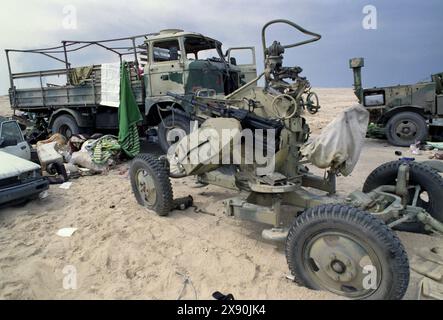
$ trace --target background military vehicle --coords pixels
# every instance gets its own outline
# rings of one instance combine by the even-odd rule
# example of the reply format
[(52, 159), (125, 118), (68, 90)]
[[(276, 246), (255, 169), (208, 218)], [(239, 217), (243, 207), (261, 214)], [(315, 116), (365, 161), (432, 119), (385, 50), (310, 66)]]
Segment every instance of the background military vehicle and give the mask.
[(419, 141), (424, 142), (428, 137), (432, 138), (443, 139), (443, 73), (439, 73), (431, 76), (431, 81), (421, 82), (411, 85), (403, 85), (384, 87), (376, 87), (367, 89), (363, 89), (362, 84), (361, 69), (364, 65), (364, 58), (354, 58), (350, 60), (350, 68), (352, 68), (354, 73), (354, 84), (355, 94), (359, 100), (359, 102), (369, 110), (371, 118), (370, 123), (376, 124), (386, 136), (390, 143), (397, 146), (408, 146)]
[[(222, 53), (222, 43), (201, 34), (175, 29), (169, 29), (155, 33), (116, 39), (96, 41), (63, 41), (61, 46), (51, 48), (31, 50), (21, 50), (9, 49), (5, 50), (8, 64), (10, 79), (9, 97), (12, 109), (29, 113), (35, 119), (43, 120), (53, 133), (58, 132), (68, 137), (79, 132), (113, 130), (118, 128), (118, 108), (106, 105), (102, 101), (102, 87), (103, 65), (73, 67), (67, 57), (87, 47), (96, 46), (116, 54), (121, 61), (128, 56), (133, 93), (144, 116), (144, 127), (158, 126), (158, 139), (163, 149), (167, 150), (169, 144), (166, 138), (167, 133), (173, 126), (189, 131), (189, 121), (185, 114), (190, 111), (185, 105), (181, 105), (165, 94), (168, 90), (182, 94), (192, 94), (203, 88), (212, 90), (217, 95), (228, 95), (245, 83), (256, 77), (255, 54), (255, 47), (242, 47), (232, 48)], [(11, 53), (33, 53), (45, 56), (63, 64), (65, 68), (14, 73), (12, 72)], [(24, 79), (37, 79), (40, 85), (33, 87), (19, 87), (19, 82)], [(249, 56), (247, 63), (238, 66), (233, 54), (238, 52), (243, 57)], [(172, 115), (171, 108), (183, 111), (179, 114)], [(57, 85), (47, 81), (58, 81)]]

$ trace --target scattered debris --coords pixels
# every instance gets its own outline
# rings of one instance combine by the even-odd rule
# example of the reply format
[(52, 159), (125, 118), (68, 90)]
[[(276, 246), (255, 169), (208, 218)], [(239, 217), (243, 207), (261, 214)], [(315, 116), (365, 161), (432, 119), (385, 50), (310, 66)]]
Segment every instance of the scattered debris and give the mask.
[(217, 291), (212, 294), (212, 295), (214, 299), (222, 301), (233, 300), (235, 300), (233, 294), (230, 293), (226, 295), (221, 293), (218, 291)]
[(188, 284), (191, 286), (194, 292), (195, 298), (195, 300), (198, 300), (198, 297), (196, 289), (193, 284), (192, 281), (189, 276), (186, 275), (177, 271), (176, 274), (182, 277), (183, 277), (183, 287), (178, 296), (177, 300), (181, 300), (183, 296), (185, 290)]
[(412, 144), (410, 146), (410, 150), (412, 154), (417, 155), (421, 155), (422, 153), (421, 149), (420, 148), (420, 142), (416, 142), (418, 143)]
[(70, 188), (72, 184), (72, 182), (66, 182), (62, 183), (59, 187), (60, 189), (64, 189), (66, 190), (70, 189)]
[(443, 150), (443, 142), (427, 142), (427, 146), (428, 145), (434, 148), (434, 149)]
[(39, 194), (39, 199), (44, 199), (48, 197), (49, 195), (48, 191), (46, 190), (42, 192)]
[(295, 281), (295, 277), (293, 275), (289, 275), (289, 274), (285, 276), (285, 278), (291, 281)]
[(78, 228), (67, 227), (69, 228), (63, 228), (58, 230), (56, 234), (61, 237), (71, 237), (73, 234), (77, 229)]

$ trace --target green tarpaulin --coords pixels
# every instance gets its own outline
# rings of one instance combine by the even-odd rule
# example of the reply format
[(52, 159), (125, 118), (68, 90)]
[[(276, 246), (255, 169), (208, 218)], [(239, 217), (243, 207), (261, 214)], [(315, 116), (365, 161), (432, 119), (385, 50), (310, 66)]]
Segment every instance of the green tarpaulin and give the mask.
[(123, 151), (130, 157), (136, 156), (140, 151), (140, 145), (137, 124), (138, 122), (142, 121), (142, 116), (139, 109), (132, 91), (129, 73), (126, 62), (121, 63), (120, 82), (120, 103), (118, 112), (119, 122), (119, 130), (118, 141)]

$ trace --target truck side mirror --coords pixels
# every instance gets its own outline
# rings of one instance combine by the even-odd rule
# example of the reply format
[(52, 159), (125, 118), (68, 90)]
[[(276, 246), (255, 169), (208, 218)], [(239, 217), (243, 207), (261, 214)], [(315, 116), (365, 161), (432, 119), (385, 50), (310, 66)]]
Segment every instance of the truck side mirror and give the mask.
[(233, 65), (237, 65), (236, 58), (234, 57), (230, 57), (230, 64)]
[(17, 139), (8, 139), (0, 138), (0, 148), (12, 146), (16, 146), (18, 143)]

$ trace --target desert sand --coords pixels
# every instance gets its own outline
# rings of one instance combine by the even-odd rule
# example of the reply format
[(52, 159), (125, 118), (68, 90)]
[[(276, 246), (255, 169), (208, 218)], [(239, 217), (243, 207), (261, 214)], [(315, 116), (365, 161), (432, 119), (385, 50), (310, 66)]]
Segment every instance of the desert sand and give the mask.
[[(283, 245), (267, 242), (261, 239), (261, 225), (224, 216), (222, 200), (236, 194), (225, 189), (211, 186), (198, 188), (193, 177), (173, 181), (174, 195), (178, 197), (192, 194), (196, 206), (216, 216), (196, 212), (191, 208), (184, 211), (174, 211), (167, 217), (160, 217), (138, 205), (131, 191), (127, 171), (128, 164), (123, 164), (106, 174), (73, 180), (70, 190), (59, 189), (58, 185), (51, 185), (48, 198), (31, 202), (23, 206), (0, 209), (0, 299), (177, 299), (184, 286), (184, 274), (193, 282), (187, 285), (182, 295), (186, 299), (210, 299), (213, 292), (231, 293), (238, 299), (333, 299), (337, 297), (329, 293), (309, 290), (296, 285), (286, 278), (289, 273), (285, 258)], [(399, 158), (393, 154), (395, 150), (402, 150), (405, 156), (410, 156), (408, 149), (389, 146), (385, 141), (367, 139), (359, 164), (351, 176), (338, 178), (338, 195), (345, 195), (353, 190), (361, 187), (367, 175), (381, 163)], [(356, 103), (352, 89), (317, 89), (322, 106), (319, 114), (307, 117), (314, 134), (318, 134), (335, 115), (346, 107)], [(411, 257), (421, 245), (443, 245), (441, 238), (404, 233), (399, 234)], [(416, 299), (418, 274), (412, 273), (410, 286), (406, 298)], [(70, 238), (63, 238), (55, 234), (59, 229), (67, 227), (79, 228)], [(67, 273), (71, 276), (73, 269), (76, 275), (76, 289), (64, 289)], [(0, 114), (9, 114), (10, 110), (6, 99), (2, 98), (0, 106)]]

